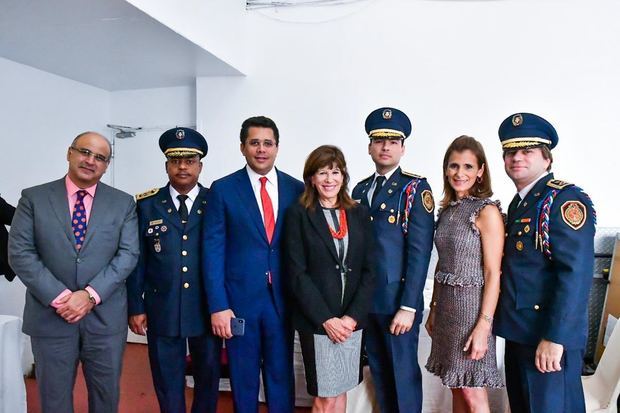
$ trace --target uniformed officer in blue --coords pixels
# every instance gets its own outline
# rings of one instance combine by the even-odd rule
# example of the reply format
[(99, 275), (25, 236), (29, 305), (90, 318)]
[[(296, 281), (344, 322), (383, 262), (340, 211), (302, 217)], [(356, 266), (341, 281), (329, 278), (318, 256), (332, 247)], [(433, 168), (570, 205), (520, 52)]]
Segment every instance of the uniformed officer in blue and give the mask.
[(409, 413), (422, 412), (422, 377), (417, 355), (419, 330), (423, 314), (423, 292), (432, 248), (434, 228), (434, 201), (430, 186), (425, 178), (401, 170), (399, 163), (405, 151), (404, 142), (411, 132), (411, 122), (403, 112), (394, 108), (384, 107), (373, 111), (366, 119), (365, 128), (370, 140), (368, 150), (376, 168), (375, 173), (357, 184), (352, 193), (354, 199), (369, 207), (376, 236), (376, 287), (366, 335), (366, 347), (379, 405), (383, 413)]
[(595, 213), (590, 198), (577, 186), (554, 178), (550, 172), (553, 159), (551, 152), (558, 142), (558, 136), (553, 126), (543, 118), (529, 113), (519, 113), (510, 116), (503, 121), (499, 129), (506, 172), (515, 185), (518, 192), (509, 207), (506, 226), (506, 239), (502, 266), (501, 291), (495, 318), (494, 333), (506, 339), (505, 363), (507, 388), (512, 412), (551, 413), (576, 413), (585, 412), (581, 378), (582, 360), (587, 337), (587, 303), (593, 275), (594, 255)]
[(127, 281), (129, 309), (129, 326), (134, 333), (147, 336), (150, 363), (154, 385), (162, 413), (185, 413), (185, 383), (186, 349), (189, 344), (195, 382), (192, 413), (216, 413), (220, 367), (221, 340), (212, 334), (203, 286), (201, 268), (201, 234), (208, 190), (197, 183), (202, 167), (201, 159), (207, 154), (208, 147), (205, 138), (195, 130), (179, 127), (168, 130), (160, 136), (159, 145), (166, 158), (165, 166), (170, 182), (165, 186), (137, 195), (137, 206), (140, 236), (140, 258), (136, 269)]

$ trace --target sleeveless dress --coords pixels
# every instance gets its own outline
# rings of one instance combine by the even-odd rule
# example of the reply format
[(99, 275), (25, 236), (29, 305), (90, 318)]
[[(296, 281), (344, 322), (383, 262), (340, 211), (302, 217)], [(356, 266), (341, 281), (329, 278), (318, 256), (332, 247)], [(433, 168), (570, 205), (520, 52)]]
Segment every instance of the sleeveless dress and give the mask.
[(468, 197), (451, 203), (439, 213), (435, 238), (439, 259), (435, 279), (441, 286), (436, 297), (435, 319), (433, 328), (431, 353), (426, 365), (428, 371), (440, 377), (444, 386), (451, 388), (476, 387), (503, 388), (503, 381), (497, 367), (494, 335), (490, 334), (488, 340), (488, 349), (484, 357), (479, 360), (466, 359), (469, 352), (463, 352), (467, 340), (479, 318), (483, 294), (484, 282), (481, 237), (475, 221), (484, 207), (491, 204), (499, 207), (499, 201), (472, 197)]

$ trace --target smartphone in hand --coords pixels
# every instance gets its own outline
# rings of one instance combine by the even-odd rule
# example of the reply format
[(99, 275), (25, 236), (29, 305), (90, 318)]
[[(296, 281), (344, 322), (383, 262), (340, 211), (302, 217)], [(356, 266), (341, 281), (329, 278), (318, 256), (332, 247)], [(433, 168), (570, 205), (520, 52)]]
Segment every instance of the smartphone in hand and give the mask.
[(243, 336), (245, 331), (245, 319), (241, 318), (231, 318), (231, 327), (232, 335), (235, 336)]

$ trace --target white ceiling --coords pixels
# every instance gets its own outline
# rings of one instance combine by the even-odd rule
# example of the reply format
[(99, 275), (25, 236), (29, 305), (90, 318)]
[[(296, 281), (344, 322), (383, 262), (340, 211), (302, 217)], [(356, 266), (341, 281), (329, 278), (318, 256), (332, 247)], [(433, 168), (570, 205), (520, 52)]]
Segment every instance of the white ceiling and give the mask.
[(0, 56), (52, 73), (111, 91), (118, 90), (193, 85), (197, 76), (242, 76), (240, 71), (175, 32), (123, 0), (0, 0)]

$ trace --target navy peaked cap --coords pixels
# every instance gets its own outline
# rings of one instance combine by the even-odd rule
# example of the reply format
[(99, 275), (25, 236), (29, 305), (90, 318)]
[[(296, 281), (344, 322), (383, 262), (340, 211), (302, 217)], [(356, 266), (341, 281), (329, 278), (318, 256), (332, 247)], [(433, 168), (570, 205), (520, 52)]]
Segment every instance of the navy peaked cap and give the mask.
[(499, 127), (498, 134), (504, 150), (540, 146), (545, 145), (552, 149), (556, 146), (559, 140), (556, 130), (548, 121), (541, 117), (530, 113), (516, 113), (506, 118)]
[(406, 139), (411, 133), (412, 127), (411, 122), (405, 113), (397, 109), (388, 107), (382, 107), (371, 112), (366, 119), (365, 124), (365, 128), (366, 132), (370, 138), (399, 138)]
[(160, 148), (166, 157), (187, 157), (197, 155), (202, 158), (208, 153), (208, 145), (205, 138), (198, 132), (190, 128), (181, 127), (177, 127), (168, 130), (161, 135), (159, 139), (159, 144)]

